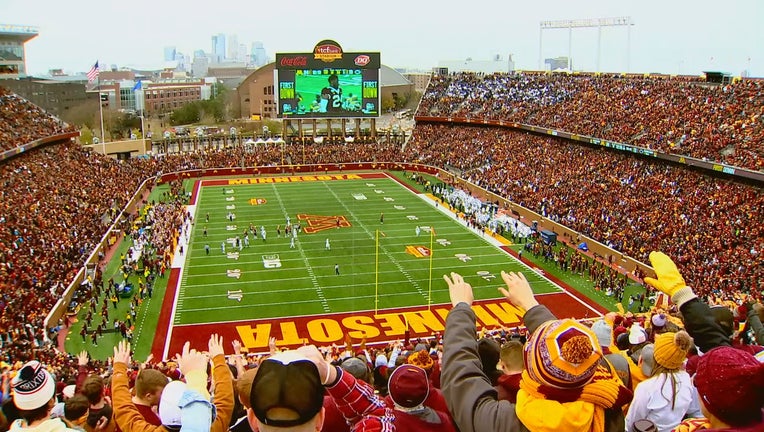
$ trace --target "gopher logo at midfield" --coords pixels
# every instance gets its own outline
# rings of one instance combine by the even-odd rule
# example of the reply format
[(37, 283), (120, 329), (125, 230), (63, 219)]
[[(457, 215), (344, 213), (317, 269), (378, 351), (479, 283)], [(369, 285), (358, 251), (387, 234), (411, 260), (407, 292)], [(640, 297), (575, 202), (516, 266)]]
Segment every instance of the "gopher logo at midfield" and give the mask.
[(307, 226), (302, 229), (306, 234), (311, 234), (325, 230), (343, 227), (348, 227), (352, 226), (345, 216), (327, 216), (303, 214), (298, 214), (297, 218), (302, 221), (306, 221)]

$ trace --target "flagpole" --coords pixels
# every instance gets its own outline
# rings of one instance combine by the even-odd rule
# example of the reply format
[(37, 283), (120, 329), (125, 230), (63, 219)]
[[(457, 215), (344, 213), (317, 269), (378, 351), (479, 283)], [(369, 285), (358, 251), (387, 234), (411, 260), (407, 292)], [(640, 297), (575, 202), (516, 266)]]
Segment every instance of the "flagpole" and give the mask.
[(376, 238), (375, 243), (375, 316), (378, 312), (378, 276), (379, 254), (379, 231), (377, 228), (375, 237)]
[(428, 282), (429, 280), (428, 297), (428, 310), (432, 309), (431, 308), (432, 300), (432, 281), (433, 259), (433, 253), (434, 255), (433, 245), (434, 233), (432, 225), (430, 228), (430, 234), (431, 240), (430, 244), (429, 275)]
[(100, 81), (100, 73), (97, 77), (98, 100), (99, 104), (100, 123), (101, 135), (101, 139), (102, 149), (104, 156), (106, 155), (105, 142), (105, 136), (103, 116), (103, 112), (102, 108), (103, 106), (101, 98)]

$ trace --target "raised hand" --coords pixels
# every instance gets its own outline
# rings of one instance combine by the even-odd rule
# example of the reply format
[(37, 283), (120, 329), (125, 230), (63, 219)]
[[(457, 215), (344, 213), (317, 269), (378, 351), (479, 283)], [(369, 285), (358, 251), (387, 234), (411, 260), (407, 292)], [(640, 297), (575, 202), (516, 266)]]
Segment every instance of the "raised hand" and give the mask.
[(78, 361), (78, 366), (87, 366), (89, 360), (88, 353), (85, 349), (79, 353), (77, 357)]
[(464, 281), (463, 277), (457, 273), (452, 272), (449, 279), (449, 275), (444, 275), (443, 277), (449, 288), (449, 293), (452, 305), (453, 307), (462, 302), (471, 306), (474, 300), (474, 297), (471, 285)]
[(122, 339), (114, 348), (113, 363), (122, 363), (129, 366), (131, 362), (130, 349), (130, 343)]
[(502, 270), (501, 275), (506, 285), (506, 288), (502, 287), (498, 288), (502, 295), (511, 303), (523, 311), (526, 311), (539, 304), (535, 298), (532, 290), (527, 280), (523, 274), (513, 272), (507, 273)]
[(645, 277), (644, 281), (651, 286), (664, 293), (672, 296), (678, 291), (686, 286), (685, 282), (674, 262), (665, 254), (661, 252), (651, 252), (649, 257), (657, 278)]
[(224, 355), (223, 338), (217, 334), (212, 334), (209, 340), (208, 345), (208, 352), (211, 359), (218, 355)]
[(206, 370), (207, 361), (207, 357), (204, 353), (198, 352), (194, 349), (190, 349), (190, 342), (187, 341), (184, 345), (181, 354), (176, 354), (175, 359), (178, 365), (178, 368), (183, 375), (186, 375), (190, 372), (196, 370)]

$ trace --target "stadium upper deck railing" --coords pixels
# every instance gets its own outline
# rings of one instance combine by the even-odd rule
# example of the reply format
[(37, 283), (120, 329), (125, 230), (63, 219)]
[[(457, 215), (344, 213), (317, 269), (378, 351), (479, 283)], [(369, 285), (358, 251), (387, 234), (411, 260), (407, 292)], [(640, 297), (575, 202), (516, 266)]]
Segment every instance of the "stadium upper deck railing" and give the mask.
[(599, 138), (530, 125), (499, 120), (493, 120), (462, 117), (442, 117), (416, 116), (415, 121), (442, 123), (450, 123), (466, 125), (501, 127), (526, 131), (538, 134), (562, 138), (591, 145), (595, 145), (620, 151), (650, 157), (664, 161), (681, 164), (748, 180), (752, 180), (759, 183), (764, 183), (764, 172), (752, 170), (680, 155), (666, 153), (651, 149)]
[(0, 163), (12, 158), (32, 149), (51, 143), (74, 138), (80, 135), (79, 130), (74, 132), (70, 132), (53, 135), (36, 140), (31, 142), (0, 153)]

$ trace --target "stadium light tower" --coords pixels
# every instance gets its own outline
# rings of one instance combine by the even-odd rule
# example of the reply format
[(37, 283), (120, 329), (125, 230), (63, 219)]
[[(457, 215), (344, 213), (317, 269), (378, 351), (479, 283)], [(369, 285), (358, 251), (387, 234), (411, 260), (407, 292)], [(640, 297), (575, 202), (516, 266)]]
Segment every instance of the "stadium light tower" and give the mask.
[(619, 26), (627, 26), (626, 58), (627, 56), (626, 72), (629, 72), (630, 64), (630, 50), (631, 28), (634, 24), (631, 17), (612, 17), (610, 18), (576, 19), (572, 20), (552, 20), (540, 21), (539, 34), (539, 70), (543, 70), (542, 45), (543, 47), (543, 31), (551, 29), (568, 29), (568, 69), (572, 71), (572, 34), (573, 28), (598, 28), (596, 71), (600, 72), (601, 43), (602, 27)]

